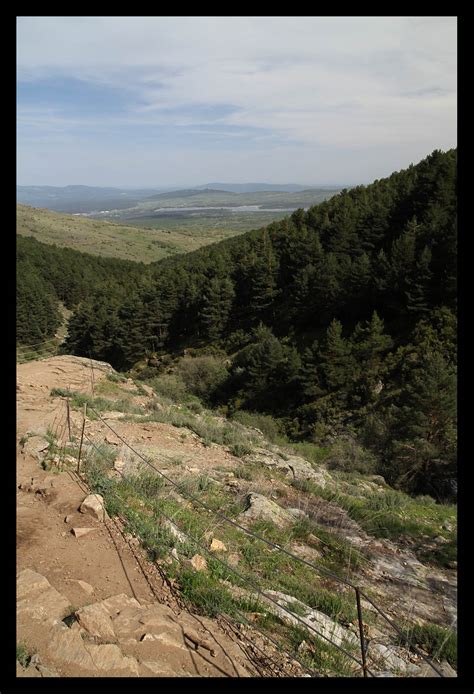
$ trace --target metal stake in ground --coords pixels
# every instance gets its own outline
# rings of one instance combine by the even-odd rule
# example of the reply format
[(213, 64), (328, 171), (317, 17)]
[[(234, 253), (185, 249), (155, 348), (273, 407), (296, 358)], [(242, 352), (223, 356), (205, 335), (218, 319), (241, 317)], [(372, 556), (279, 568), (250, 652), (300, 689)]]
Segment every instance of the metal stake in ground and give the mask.
[(68, 429), (69, 441), (71, 441), (71, 428), (70, 411), (69, 398), (68, 396), (66, 400), (67, 412), (67, 419)]
[(363, 676), (367, 678), (366, 652), (365, 642), (363, 630), (362, 611), (361, 607), (360, 594), (359, 588), (355, 587), (358, 617), (359, 631), (361, 647), (362, 662)]
[(78, 476), (80, 473), (80, 468), (81, 456), (82, 448), (84, 433), (86, 419), (87, 409), (87, 403), (85, 403), (84, 406), (84, 410), (82, 427), (80, 443), (78, 456), (77, 471)]

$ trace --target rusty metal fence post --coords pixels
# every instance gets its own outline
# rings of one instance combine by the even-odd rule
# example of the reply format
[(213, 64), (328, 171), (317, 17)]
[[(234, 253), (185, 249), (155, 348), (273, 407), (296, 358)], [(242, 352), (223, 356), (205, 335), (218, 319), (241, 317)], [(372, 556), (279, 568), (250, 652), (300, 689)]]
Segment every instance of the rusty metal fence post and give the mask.
[(358, 618), (359, 630), (361, 649), (362, 662), (363, 676), (367, 678), (366, 650), (365, 639), (364, 637), (362, 615), (362, 612), (360, 596), (360, 591), (358, 587), (355, 587), (355, 591), (356, 597)]
[(77, 474), (80, 474), (80, 466), (82, 449), (86, 419), (87, 409), (87, 403), (85, 403), (84, 406), (83, 421), (82, 426), (80, 443), (78, 456), (77, 469)]
[(67, 420), (69, 441), (71, 441), (71, 428), (70, 411), (69, 398), (68, 396), (66, 400), (67, 414)]

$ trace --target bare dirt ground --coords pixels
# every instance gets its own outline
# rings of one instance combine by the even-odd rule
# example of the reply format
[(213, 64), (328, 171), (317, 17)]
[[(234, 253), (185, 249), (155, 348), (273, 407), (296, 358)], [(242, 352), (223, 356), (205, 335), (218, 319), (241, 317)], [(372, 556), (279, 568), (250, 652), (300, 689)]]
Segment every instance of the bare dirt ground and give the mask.
[[(42, 469), (36, 456), (23, 452), (21, 442), (27, 433), (43, 434), (63, 414), (64, 402), (50, 398), (51, 388), (58, 387), (90, 393), (92, 388), (90, 367), (87, 359), (63, 356), (17, 366), (17, 576), (27, 568), (44, 577), (69, 603), (71, 612), (120, 594), (135, 598), (143, 608), (159, 606), (171, 621), (192, 630), (214, 644), (213, 654), (183, 637), (167, 645), (166, 639), (137, 645), (128, 633), (128, 646), (123, 634), (117, 642), (123, 656), (135, 657), (139, 665), (131, 671), (121, 666), (99, 669), (99, 675), (158, 676), (165, 673), (181, 676), (253, 676), (266, 673), (248, 656), (244, 641), (227, 628), (210, 619), (192, 615), (186, 611), (156, 567), (144, 558), (139, 548), (126, 539), (117, 521), (108, 519), (103, 523), (77, 510), (88, 492), (73, 471), (54, 474)], [(54, 677), (98, 674), (68, 656), (60, 660), (48, 648), (52, 626), (51, 620), (25, 618), (30, 614), (18, 612), (17, 642), (26, 642), (30, 651), (38, 654), (41, 662)], [(95, 385), (105, 377), (110, 367), (94, 362)], [(78, 539), (71, 533), (73, 527), (93, 527), (92, 531)], [(159, 427), (164, 448), (170, 445), (170, 428)], [(40, 676), (37, 669), (18, 667), (18, 676)], [(147, 648), (147, 667), (139, 647)], [(90, 584), (87, 592), (78, 581)]]

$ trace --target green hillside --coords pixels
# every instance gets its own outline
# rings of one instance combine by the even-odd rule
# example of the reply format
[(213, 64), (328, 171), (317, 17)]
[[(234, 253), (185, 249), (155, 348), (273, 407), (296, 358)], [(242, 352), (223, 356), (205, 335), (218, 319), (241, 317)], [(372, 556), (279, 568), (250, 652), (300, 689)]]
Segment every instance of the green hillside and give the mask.
[(259, 205), (263, 208), (290, 208), (307, 207), (323, 201), (337, 193), (340, 189), (329, 190), (316, 188), (298, 192), (262, 191), (251, 193), (237, 193), (225, 191), (208, 189), (202, 190), (185, 190), (162, 193), (140, 201), (136, 206), (140, 209), (147, 209), (153, 207), (188, 207), (192, 206), (201, 207), (222, 205), (231, 207), (236, 206)]
[[(191, 253), (161, 260), (136, 274), (131, 266), (102, 281), (90, 281), (70, 320), (64, 351), (109, 362), (122, 371), (149, 357), (151, 372), (175, 371), (183, 350), (195, 357), (187, 375), (201, 388), (200, 396), (230, 417), (241, 410), (264, 413), (274, 419), (277, 427), (293, 440), (325, 446), (337, 442), (340, 450), (331, 463), (340, 470), (375, 471), (403, 490), (448, 499), (456, 492), (456, 150), (436, 151), (416, 165), (369, 185), (346, 190), (306, 212), (300, 209), (282, 221)], [(68, 274), (52, 279), (43, 251), (35, 250), (36, 267), (41, 280), (67, 292)]]

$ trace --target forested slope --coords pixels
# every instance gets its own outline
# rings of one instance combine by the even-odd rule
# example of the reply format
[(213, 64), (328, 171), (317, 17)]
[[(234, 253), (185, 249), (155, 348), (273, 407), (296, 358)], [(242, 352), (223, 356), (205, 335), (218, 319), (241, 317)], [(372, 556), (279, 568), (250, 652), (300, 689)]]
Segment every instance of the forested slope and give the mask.
[[(224, 377), (217, 379), (205, 397), (214, 404), (225, 404), (229, 413), (241, 408), (272, 413), (293, 438), (309, 439), (322, 444), (338, 439), (347, 442), (346, 460), (352, 459), (352, 467), (372, 467), (409, 491), (427, 491), (439, 496), (452, 495), (455, 470), (456, 259), (456, 151), (436, 151), (417, 165), (366, 186), (350, 189), (306, 211), (299, 210), (280, 222), (184, 256), (167, 259), (138, 271), (130, 265), (96, 266), (92, 261), (79, 266), (95, 275), (87, 291), (68, 303), (80, 301), (70, 322), (66, 351), (107, 361), (124, 370), (152, 352), (174, 352), (191, 347), (212, 350), (223, 359), (230, 354)], [(38, 273), (58, 291), (61, 280)]]

